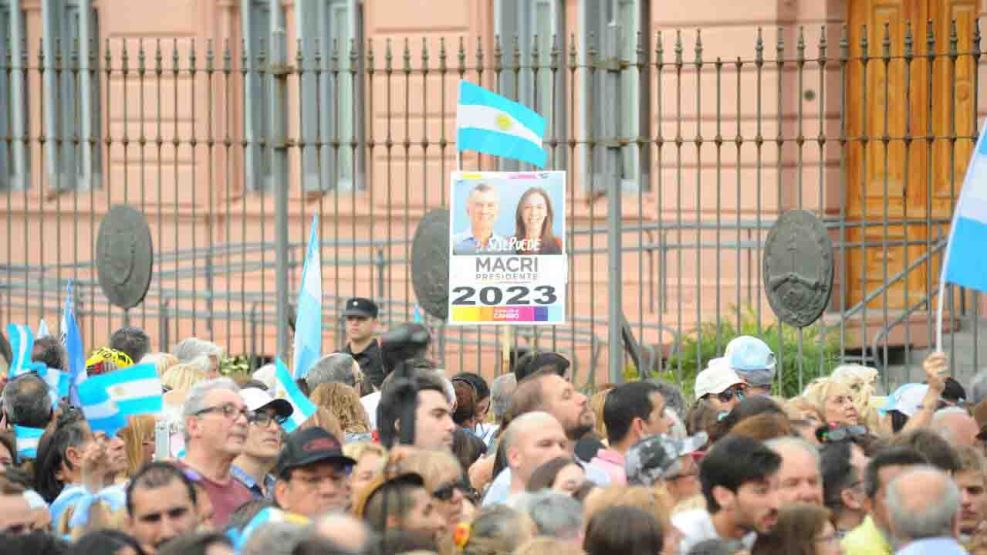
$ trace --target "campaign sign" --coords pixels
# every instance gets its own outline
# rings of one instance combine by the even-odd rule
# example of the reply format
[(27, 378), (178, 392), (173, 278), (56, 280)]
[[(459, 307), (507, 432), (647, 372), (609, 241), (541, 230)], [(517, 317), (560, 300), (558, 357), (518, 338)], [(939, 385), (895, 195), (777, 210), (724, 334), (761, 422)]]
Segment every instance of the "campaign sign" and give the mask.
[(462, 325), (483, 324), (505, 324), (532, 325), (564, 323), (567, 275), (565, 235), (565, 171), (543, 172), (453, 172), (451, 179), (449, 323)]

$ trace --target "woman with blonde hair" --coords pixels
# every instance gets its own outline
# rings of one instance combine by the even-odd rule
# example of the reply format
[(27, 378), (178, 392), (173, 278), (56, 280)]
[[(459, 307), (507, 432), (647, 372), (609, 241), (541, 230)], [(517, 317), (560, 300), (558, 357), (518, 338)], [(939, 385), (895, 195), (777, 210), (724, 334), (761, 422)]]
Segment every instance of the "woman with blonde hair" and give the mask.
[(446, 523), (445, 531), (451, 534), (456, 525), (461, 521), (467, 494), (472, 492), (463, 475), (463, 471), (455, 457), (445, 451), (413, 450), (396, 461), (398, 473), (416, 473), (424, 479), (426, 489), (433, 499), (436, 509), (443, 517)]
[(151, 415), (137, 415), (128, 417), (128, 425), (119, 432), (119, 436), (124, 440), (128, 466), (127, 475), (132, 477), (140, 467), (152, 460), (155, 447), (155, 417)]
[(195, 366), (188, 364), (176, 364), (162, 374), (161, 379), (162, 386), (166, 387), (171, 391), (188, 391), (197, 384), (205, 380), (206, 376), (200, 369)]
[(335, 382), (329, 382), (318, 385), (312, 393), (308, 396), (313, 403), (328, 410), (335, 416), (345, 435), (345, 442), (358, 441), (364, 441), (369, 439), (370, 427), (366, 413), (354, 388), (344, 384)]
[(315, 413), (299, 426), (299, 430), (311, 427), (320, 427), (334, 436), (338, 439), (344, 438), (344, 434), (338, 420), (333, 413), (326, 408), (318, 405)]
[(831, 426), (854, 426), (859, 424), (860, 418), (859, 413), (853, 402), (852, 392), (849, 386), (842, 382), (828, 378), (821, 378), (809, 384), (804, 392), (802, 397), (823, 417), (823, 424)]
[(180, 363), (177, 357), (169, 353), (163, 352), (157, 352), (155, 353), (149, 353), (142, 358), (139, 362), (141, 365), (147, 363), (155, 365), (158, 375), (162, 376), (167, 370)]
[(607, 394), (616, 387), (613, 383), (606, 383), (599, 386), (594, 394), (590, 398), (588, 402), (591, 409), (596, 416), (594, 432), (599, 438), (603, 439), (607, 438), (606, 427), (604, 423), (603, 410)]
[(344, 443), (342, 452), (356, 462), (351, 470), (350, 477), (350, 484), (352, 500), (352, 506), (356, 506), (357, 502), (366, 487), (377, 479), (384, 471), (388, 457), (388, 452), (383, 446), (368, 441), (360, 442)]

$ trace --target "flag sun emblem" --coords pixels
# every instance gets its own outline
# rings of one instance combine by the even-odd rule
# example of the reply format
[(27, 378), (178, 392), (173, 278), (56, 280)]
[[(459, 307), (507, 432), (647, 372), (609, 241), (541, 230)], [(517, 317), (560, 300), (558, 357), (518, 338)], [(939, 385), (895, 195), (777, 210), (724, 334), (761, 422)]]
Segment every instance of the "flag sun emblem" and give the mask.
[(503, 113), (501, 113), (496, 116), (496, 121), (495, 121), (497, 128), (503, 131), (509, 130), (512, 126), (511, 117)]

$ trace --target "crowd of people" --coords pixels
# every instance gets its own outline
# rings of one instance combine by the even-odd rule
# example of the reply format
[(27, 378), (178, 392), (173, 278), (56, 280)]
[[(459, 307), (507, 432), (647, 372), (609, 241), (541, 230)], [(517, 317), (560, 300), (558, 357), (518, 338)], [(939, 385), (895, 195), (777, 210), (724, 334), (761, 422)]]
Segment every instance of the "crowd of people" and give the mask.
[[(154, 363), (164, 392), (161, 413), (132, 416), (113, 437), (97, 429), (68, 397), (52, 403), (48, 383), (30, 371), (3, 381), (0, 444), (0, 553), (9, 554), (205, 555), (434, 553), (445, 554), (643, 555), (670, 554), (832, 555), (987, 553), (987, 477), (984, 459), (987, 418), (987, 372), (965, 387), (948, 376), (946, 356), (935, 352), (924, 361), (925, 379), (877, 396), (877, 371), (863, 366), (841, 365), (790, 400), (771, 395), (777, 378), (774, 354), (758, 337), (739, 336), (685, 388), (657, 379), (595, 386), (589, 397), (572, 382), (570, 361), (560, 353), (531, 351), (518, 358), (510, 371), (491, 380), (471, 371), (450, 376), (423, 357), (394, 361), (380, 341), (377, 305), (360, 297), (346, 303), (346, 346), (320, 359), (295, 385), (315, 404), (316, 411), (289, 434), (285, 429), (297, 406), (285, 398), (273, 364), (244, 375), (221, 376), (222, 347), (191, 337), (166, 352), (154, 352), (144, 331), (129, 326), (119, 329), (86, 362), (89, 377), (116, 372), (136, 363)], [(66, 351), (55, 337), (36, 340), (30, 357), (50, 368), (66, 368)], [(44, 430), (30, 451), (21, 429)], [(0, 356), (0, 376), (12, 357)]]

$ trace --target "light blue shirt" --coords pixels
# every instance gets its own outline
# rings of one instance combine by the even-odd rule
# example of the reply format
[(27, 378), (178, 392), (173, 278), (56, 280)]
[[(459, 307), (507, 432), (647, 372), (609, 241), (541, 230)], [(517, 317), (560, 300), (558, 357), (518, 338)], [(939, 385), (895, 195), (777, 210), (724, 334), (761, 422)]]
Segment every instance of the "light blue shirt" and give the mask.
[[(504, 468), (493, 481), (488, 489), (486, 494), (483, 499), (481, 505), (488, 506), (505, 503), (510, 498), (511, 476), (510, 468)], [(611, 482), (610, 477), (600, 469), (577, 460), (584, 470), (588, 480), (601, 487), (609, 486)]]
[(964, 555), (969, 552), (953, 537), (937, 537), (917, 540), (910, 543), (895, 553), (898, 555)]
[(473, 236), (471, 230), (466, 230), (453, 236), (453, 254), (501, 254), (512, 253), (509, 249), (509, 242), (506, 238), (493, 233), (488, 240), (486, 247), (482, 247), (479, 242)]

